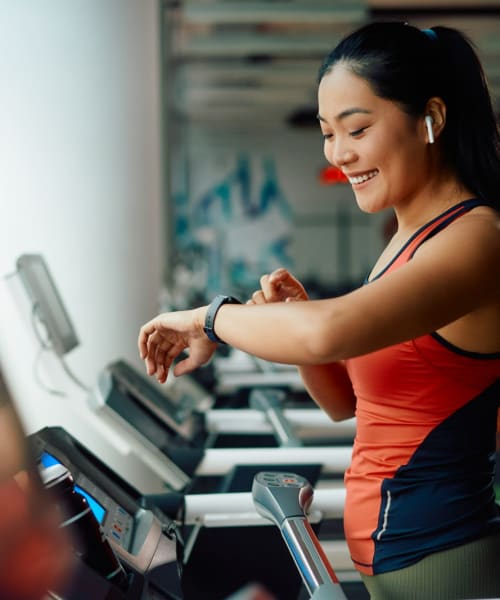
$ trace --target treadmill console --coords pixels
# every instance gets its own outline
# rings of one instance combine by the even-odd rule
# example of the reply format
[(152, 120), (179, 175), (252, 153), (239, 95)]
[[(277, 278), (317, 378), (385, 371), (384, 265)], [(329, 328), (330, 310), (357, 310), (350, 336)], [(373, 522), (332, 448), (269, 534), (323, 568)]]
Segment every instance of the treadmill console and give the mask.
[[(177, 556), (178, 540), (175, 534), (175, 523), (161, 520), (150, 510), (143, 509), (140, 502), (141, 494), (81, 445), (70, 434), (60, 427), (48, 427), (28, 436), (28, 441), (41, 470), (60, 464), (69, 471), (74, 482), (74, 490), (85, 498), (105, 537), (109, 542), (127, 575), (129, 584), (126, 590), (113, 590), (114, 596), (103, 590), (102, 596), (96, 593), (95, 586), (91, 588), (93, 600), (99, 600), (110, 597), (122, 600), (179, 600), (183, 597), (179, 573), (180, 564)], [(72, 589), (67, 595), (63, 595), (64, 600), (79, 600), (86, 597), (80, 581), (79, 588)], [(88, 581), (88, 571), (85, 576)]]
[[(134, 516), (105, 492), (83, 473), (77, 469), (77, 482), (74, 486), (75, 491), (85, 497), (106, 538), (111, 540), (122, 549), (133, 554), (134, 550), (133, 537), (135, 521)], [(52, 454), (43, 449), (39, 457), (40, 465), (45, 468), (59, 464), (64, 464)], [(136, 544), (145, 541), (135, 539)], [(72, 473), (76, 472), (73, 466)]]

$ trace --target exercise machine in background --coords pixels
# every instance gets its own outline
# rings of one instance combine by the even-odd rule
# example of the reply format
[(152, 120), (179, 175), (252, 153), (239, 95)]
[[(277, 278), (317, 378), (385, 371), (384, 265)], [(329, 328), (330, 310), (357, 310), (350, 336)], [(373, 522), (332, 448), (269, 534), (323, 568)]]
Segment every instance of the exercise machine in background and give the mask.
[[(103, 549), (95, 547), (96, 537), (89, 548), (80, 550), (81, 559), (73, 586), (59, 596), (65, 600), (79, 600), (84, 598), (126, 600), (220, 600), (232, 598), (251, 600), (264, 589), (272, 600), (293, 600), (304, 597), (303, 579), (278, 530), (256, 510), (253, 493), (209, 494), (210, 503), (204, 495), (183, 496), (166, 492), (162, 508), (148, 508), (150, 500), (111, 470), (62, 428), (44, 428), (27, 439), (49, 485), (62, 487), (64, 497), (76, 491), (89, 506), (117, 560), (120, 568), (116, 571), (106, 549), (106, 561), (92, 561), (92, 552), (103, 556)], [(340, 493), (334, 494), (317, 491), (313, 501), (306, 504), (309, 508), (308, 520), (313, 531), (332, 507), (338, 512), (342, 510), (343, 500)], [(192, 549), (184, 541), (187, 531), (201, 524), (211, 535), (197, 537)], [(92, 595), (88, 596), (90, 586), (94, 586)], [(306, 481), (297, 476), (299, 482)]]
[[(350, 461), (355, 425), (354, 419), (341, 423), (333, 423), (319, 408), (282, 409), (283, 390), (258, 388), (252, 392), (250, 398), (253, 409), (204, 409), (211, 405), (206, 396), (207, 392), (201, 388), (188, 376), (176, 379), (171, 385), (161, 387), (153, 380), (123, 361), (116, 361), (103, 369), (99, 374), (97, 388), (89, 400), (94, 411), (113, 428), (126, 430), (128, 435), (135, 437), (145, 450), (142, 457), (174, 489), (183, 489), (196, 479), (229, 477), (235, 465), (318, 465), (318, 475), (336, 480), (337, 485)], [(250, 491), (251, 479), (246, 490)]]
[[(105, 487), (103, 501), (110, 497), (128, 513), (127, 521), (133, 531), (148, 531), (147, 520), (154, 516), (159, 523), (181, 522), (185, 542), (182, 561), (184, 592), (196, 598), (220, 600), (246, 583), (248, 549), (258, 548), (257, 560), (252, 561), (252, 574), (272, 588), (276, 571), (289, 573), (285, 581), (279, 580), (280, 594), (288, 600), (296, 596), (302, 582), (274, 528), (255, 527), (255, 509), (241, 508), (249, 504), (253, 476), (260, 470), (292, 470), (316, 485), (320, 479), (331, 478), (334, 484), (327, 489), (317, 491), (317, 498), (326, 493), (323, 511), (310, 521), (318, 528), (325, 518), (341, 521), (344, 493), (341, 477), (350, 460), (354, 424), (332, 424), (319, 409), (297, 409), (295, 427), (292, 412), (282, 409), (283, 389), (257, 387), (250, 399), (249, 408), (225, 411), (214, 408), (213, 398), (191, 378), (183, 377), (160, 392), (155, 383), (121, 360), (102, 369), (95, 392), (87, 395), (101, 434), (106, 430), (106, 438), (117, 440), (126, 465), (123, 473), (100, 463), (97, 471), (107, 473), (102, 483), (113, 482), (129, 496), (123, 501), (130, 509), (124, 507), (114, 488)], [(46, 337), (40, 337), (41, 346), (61, 357), (79, 342), (42, 257), (38, 255), (25, 255), (18, 260), (19, 273), (29, 293), (36, 321), (45, 325)], [(117, 539), (116, 522), (111, 519), (108, 534), (115, 550), (136, 582), (142, 582), (147, 594), (150, 585), (158, 587), (148, 569), (136, 538)], [(49, 447), (57, 430), (57, 446), (65, 438), (70, 456), (90, 457), (91, 453), (61, 428), (55, 427), (37, 435), (38, 441), (49, 435)], [(158, 485), (154, 492), (125, 483), (133, 471), (132, 462), (157, 475)], [(74, 475), (76, 463), (66, 455), (58, 457), (57, 447), (52, 454), (71, 474), (78, 486), (82, 473)], [(152, 562), (157, 549), (147, 546), (147, 555)], [(345, 545), (340, 535), (333, 543)], [(348, 580), (354, 570), (347, 564)], [(329, 446), (336, 437), (337, 447)], [(312, 433), (316, 425), (321, 434)], [(95, 455), (89, 462), (96, 464)]]

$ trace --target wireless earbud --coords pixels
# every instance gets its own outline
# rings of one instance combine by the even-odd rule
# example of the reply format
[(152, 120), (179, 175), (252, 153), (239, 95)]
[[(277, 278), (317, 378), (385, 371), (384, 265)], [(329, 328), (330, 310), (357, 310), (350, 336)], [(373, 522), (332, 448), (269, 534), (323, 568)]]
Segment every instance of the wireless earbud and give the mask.
[(428, 138), (429, 143), (432, 144), (435, 142), (434, 133), (432, 127), (433, 120), (431, 116), (426, 114), (425, 118), (425, 122), (427, 130)]

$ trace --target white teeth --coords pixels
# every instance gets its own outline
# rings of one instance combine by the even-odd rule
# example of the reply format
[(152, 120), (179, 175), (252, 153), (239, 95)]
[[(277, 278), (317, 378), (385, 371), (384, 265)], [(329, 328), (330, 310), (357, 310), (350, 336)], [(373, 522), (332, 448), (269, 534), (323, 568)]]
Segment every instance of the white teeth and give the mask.
[(350, 177), (348, 178), (350, 183), (353, 184), (358, 184), (368, 180), (374, 177), (378, 172), (377, 169), (366, 174), (359, 176), (354, 177)]

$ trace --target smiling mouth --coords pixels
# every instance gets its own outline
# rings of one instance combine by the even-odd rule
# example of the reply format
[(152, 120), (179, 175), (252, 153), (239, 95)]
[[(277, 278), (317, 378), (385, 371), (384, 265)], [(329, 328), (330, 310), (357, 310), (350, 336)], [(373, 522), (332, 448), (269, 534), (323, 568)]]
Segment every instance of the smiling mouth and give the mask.
[(374, 170), (369, 172), (362, 175), (352, 177), (348, 177), (349, 182), (353, 185), (356, 184), (360, 184), (369, 180), (376, 176), (378, 174), (378, 170)]

